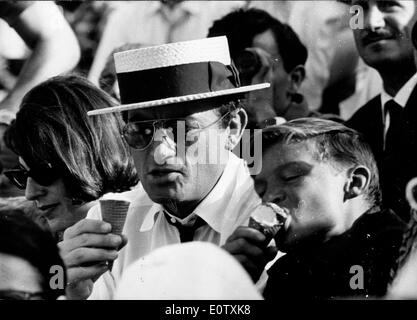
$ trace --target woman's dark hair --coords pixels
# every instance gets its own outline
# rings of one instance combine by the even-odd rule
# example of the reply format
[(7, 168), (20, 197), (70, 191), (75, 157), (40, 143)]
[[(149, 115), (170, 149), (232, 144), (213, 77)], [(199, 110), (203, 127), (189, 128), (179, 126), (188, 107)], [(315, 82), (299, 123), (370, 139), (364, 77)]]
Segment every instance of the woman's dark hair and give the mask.
[(258, 35), (270, 29), (273, 34), (283, 61), (284, 68), (289, 74), (296, 66), (305, 64), (307, 59), (308, 53), (307, 49), (302, 43), (297, 35), (289, 25), (285, 24), (274, 18), (266, 12), (259, 9), (251, 8), (249, 9), (239, 9), (228, 14), (220, 19), (215, 21), (208, 33), (208, 37), (227, 36), (231, 57), (234, 60), (246, 48), (253, 46), (253, 39)]
[[(67, 281), (64, 262), (60, 256), (56, 242), (52, 235), (47, 231), (41, 229), (35, 222), (30, 219), (20, 210), (10, 210), (0, 213), (0, 253), (6, 254), (20, 258), (28, 262), (40, 273), (42, 281), (42, 291), (46, 299), (56, 299), (60, 296), (65, 294), (65, 285)], [(62, 268), (62, 286), (54, 290), (50, 285), (50, 279), (55, 273), (51, 273), (51, 267), (58, 268)]]
[(138, 176), (127, 144), (121, 136), (121, 131), (123, 123), (119, 114), (110, 114), (88, 117), (87, 111), (114, 106), (111, 98), (103, 91), (97, 88), (86, 79), (74, 75), (54, 77), (40, 84), (26, 94), (14, 121), (6, 132), (5, 137), (6, 145), (22, 158), (30, 168), (44, 168), (50, 165), (63, 180), (65, 186), (69, 196), (76, 200), (91, 201), (96, 199), (108, 192), (120, 192), (128, 190), (138, 182)]

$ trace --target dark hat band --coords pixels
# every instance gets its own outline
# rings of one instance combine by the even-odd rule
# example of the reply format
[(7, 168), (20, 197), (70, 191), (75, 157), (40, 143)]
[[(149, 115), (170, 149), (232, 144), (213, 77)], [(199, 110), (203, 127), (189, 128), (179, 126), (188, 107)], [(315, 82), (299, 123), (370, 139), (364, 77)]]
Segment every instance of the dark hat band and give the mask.
[(208, 92), (212, 92), (240, 87), (238, 72), (234, 66), (227, 66), (218, 62), (202, 62), (151, 69), (121, 73), (117, 75), (119, 84), (121, 100), (122, 104), (129, 104), (162, 99), (172, 97), (177, 97)]

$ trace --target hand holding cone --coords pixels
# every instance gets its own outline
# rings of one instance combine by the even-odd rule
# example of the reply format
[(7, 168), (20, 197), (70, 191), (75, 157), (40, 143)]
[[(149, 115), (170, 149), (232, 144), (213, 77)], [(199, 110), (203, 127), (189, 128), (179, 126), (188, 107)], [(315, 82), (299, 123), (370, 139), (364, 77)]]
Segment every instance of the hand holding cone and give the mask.
[(275, 236), (281, 228), (287, 228), (289, 223), (289, 217), (283, 209), (273, 203), (263, 203), (257, 207), (251, 215), (249, 222), (249, 227), (253, 228), (258, 230), (265, 235), (266, 238), (265, 243), (268, 244)]

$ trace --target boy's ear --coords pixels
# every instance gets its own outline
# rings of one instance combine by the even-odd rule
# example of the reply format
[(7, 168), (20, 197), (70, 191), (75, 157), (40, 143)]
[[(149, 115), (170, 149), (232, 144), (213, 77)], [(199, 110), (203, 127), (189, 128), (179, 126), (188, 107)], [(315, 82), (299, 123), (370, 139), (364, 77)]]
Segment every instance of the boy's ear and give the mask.
[(371, 173), (367, 167), (361, 165), (353, 168), (349, 169), (348, 174), (348, 180), (345, 185), (344, 189), (345, 193), (345, 200), (348, 200), (364, 194), (368, 188), (370, 183)]

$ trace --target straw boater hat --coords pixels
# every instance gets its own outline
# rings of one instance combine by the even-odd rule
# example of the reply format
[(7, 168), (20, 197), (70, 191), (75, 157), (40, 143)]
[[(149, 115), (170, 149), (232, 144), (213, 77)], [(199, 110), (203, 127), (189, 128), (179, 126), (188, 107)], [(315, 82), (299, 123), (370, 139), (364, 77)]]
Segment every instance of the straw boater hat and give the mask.
[(89, 111), (87, 115), (93, 115), (162, 106), (171, 104), (187, 102), (240, 95), (250, 91), (268, 88), (271, 84), (265, 83), (247, 86), (240, 86), (237, 69), (231, 64), (227, 38), (223, 36), (175, 43), (120, 52), (114, 55), (116, 71), (120, 90), (121, 105), (113, 107)]

